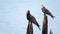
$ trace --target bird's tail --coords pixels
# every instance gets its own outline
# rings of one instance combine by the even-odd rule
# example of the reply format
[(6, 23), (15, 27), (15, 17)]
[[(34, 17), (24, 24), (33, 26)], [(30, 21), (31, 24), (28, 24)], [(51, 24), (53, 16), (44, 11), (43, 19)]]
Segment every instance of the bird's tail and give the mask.
[(55, 16), (51, 15), (51, 16), (53, 20)]
[(39, 29), (39, 31), (40, 29), (41, 31), (40, 26), (37, 22), (37, 25)]

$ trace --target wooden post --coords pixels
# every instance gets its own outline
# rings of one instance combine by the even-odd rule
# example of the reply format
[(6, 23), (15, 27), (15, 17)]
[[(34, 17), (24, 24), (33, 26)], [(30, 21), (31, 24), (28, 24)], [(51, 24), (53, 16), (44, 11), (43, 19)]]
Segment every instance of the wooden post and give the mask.
[(27, 29), (27, 33), (25, 34), (33, 34), (33, 27), (31, 22), (29, 22), (28, 25)]
[(48, 20), (46, 15), (44, 15), (43, 25), (42, 30), (42, 34), (48, 34)]

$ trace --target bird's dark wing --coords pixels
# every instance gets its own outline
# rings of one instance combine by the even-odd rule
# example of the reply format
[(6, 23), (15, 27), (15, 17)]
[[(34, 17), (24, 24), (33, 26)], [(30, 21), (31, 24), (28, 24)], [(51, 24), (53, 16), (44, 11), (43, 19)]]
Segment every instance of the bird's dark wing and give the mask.
[(43, 13), (46, 14), (51, 14), (51, 12), (49, 12), (49, 10), (44, 7), (42, 8), (41, 8)]
[(37, 23), (37, 22), (34, 16), (30, 15), (31, 20), (32, 18), (31, 22), (36, 23)]
[(49, 15), (52, 13), (47, 9), (45, 9), (45, 13)]
[(36, 20), (35, 17), (32, 16), (32, 21), (41, 31), (40, 26)]
[(35, 17), (30, 14), (29, 16), (31, 23), (35, 24), (40, 30), (40, 26), (36, 20)]
[(47, 9), (45, 9), (45, 13), (47, 14), (53, 18), (56, 16), (53, 16), (51, 12)]

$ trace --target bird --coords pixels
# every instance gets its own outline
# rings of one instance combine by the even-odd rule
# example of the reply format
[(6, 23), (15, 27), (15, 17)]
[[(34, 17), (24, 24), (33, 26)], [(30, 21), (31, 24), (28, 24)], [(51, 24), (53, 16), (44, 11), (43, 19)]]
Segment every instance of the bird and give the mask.
[(30, 10), (27, 10), (26, 15), (28, 21), (36, 25), (39, 29), (39, 31), (40, 29), (41, 31), (40, 26), (36, 20), (36, 18), (30, 14)]
[(41, 8), (43, 13), (44, 13), (45, 16), (46, 14), (52, 17), (53, 18), (56, 16), (53, 16), (51, 12), (46, 8), (45, 7), (44, 5), (40, 5), (43, 7)]

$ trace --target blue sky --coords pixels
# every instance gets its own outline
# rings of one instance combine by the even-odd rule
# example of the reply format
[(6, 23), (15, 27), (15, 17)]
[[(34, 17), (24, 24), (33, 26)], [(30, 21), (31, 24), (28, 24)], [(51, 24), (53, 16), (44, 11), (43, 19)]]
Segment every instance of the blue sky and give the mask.
[[(26, 11), (29, 10), (30, 10), (31, 13), (36, 19), (41, 26), (41, 30), (42, 29), (43, 19), (43, 14), (41, 10), (41, 5), (43, 4), (49, 11), (50, 9), (50, 11), (55, 17), (55, 19), (52, 19), (49, 15), (48, 18), (48, 32), (50, 32), (50, 28), (51, 30), (52, 28), (53, 34), (59, 34), (60, 32), (60, 26), (59, 28), (60, 24), (59, 21), (60, 23), (60, 3), (59, 5), (60, 1), (60, 0), (0, 0), (0, 34), (26, 34), (26, 30), (28, 23), (26, 17)], [(33, 24), (34, 34), (41, 34), (42, 30), (40, 32), (39, 29), (37, 28), (38, 27)], [(50, 33), (48, 33), (48, 34), (49, 34)]]

